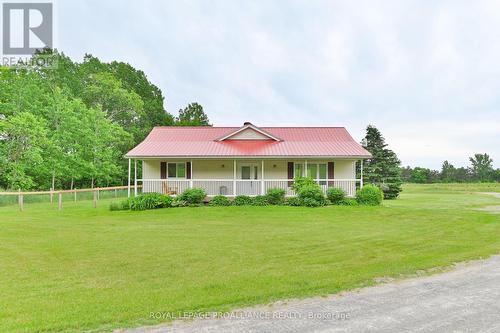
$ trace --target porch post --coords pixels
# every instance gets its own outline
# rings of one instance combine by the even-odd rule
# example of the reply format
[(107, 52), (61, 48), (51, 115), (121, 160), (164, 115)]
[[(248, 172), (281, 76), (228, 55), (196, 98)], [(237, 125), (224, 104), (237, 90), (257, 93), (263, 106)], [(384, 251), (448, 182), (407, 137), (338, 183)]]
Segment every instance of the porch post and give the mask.
[(304, 170), (305, 168), (304, 172), (304, 176), (307, 177), (308, 177), (307, 166), (308, 168), (307, 161), (306, 159), (304, 162)]
[(361, 159), (360, 164), (360, 188), (363, 188), (363, 159)]
[(233, 160), (233, 196), (236, 196), (236, 172), (237, 174), (236, 167), (236, 160)]
[(128, 190), (127, 194), (128, 192), (128, 197), (130, 197), (131, 187), (130, 181), (131, 175), (131, 160), (129, 157), (128, 162), (128, 184), (127, 188)]
[(137, 161), (138, 160), (134, 159), (134, 196), (137, 196)]
[(264, 180), (264, 160), (261, 160), (261, 194), (264, 195), (265, 195)]
[(190, 160), (190, 182), (189, 184), (190, 188), (193, 188), (193, 160)]

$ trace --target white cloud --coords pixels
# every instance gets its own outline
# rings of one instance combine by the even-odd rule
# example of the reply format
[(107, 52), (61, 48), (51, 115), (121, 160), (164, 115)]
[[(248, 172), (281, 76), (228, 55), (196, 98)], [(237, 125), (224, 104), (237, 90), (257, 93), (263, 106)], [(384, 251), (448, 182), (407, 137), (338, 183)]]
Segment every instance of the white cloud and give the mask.
[(173, 113), (190, 102), (197, 101), (203, 105), (214, 123), (220, 125), (237, 125), (248, 120), (264, 125), (346, 125), (356, 139), (360, 139), (367, 124), (372, 123), (378, 126), (405, 164), (438, 167), (445, 158), (457, 164), (466, 164), (468, 155), (477, 152), (490, 152), (498, 167), (500, 163), (500, 38), (500, 3), (496, 1), (446, 1), (433, 2), (411, 1), (267, 1), (237, 2), (233, 1), (133, 2), (82, 1), (59, 2), (60, 48), (74, 58), (81, 59), (84, 53), (89, 52), (107, 61), (116, 59), (128, 62), (146, 72), (149, 78), (161, 88), (166, 98), (166, 108)]

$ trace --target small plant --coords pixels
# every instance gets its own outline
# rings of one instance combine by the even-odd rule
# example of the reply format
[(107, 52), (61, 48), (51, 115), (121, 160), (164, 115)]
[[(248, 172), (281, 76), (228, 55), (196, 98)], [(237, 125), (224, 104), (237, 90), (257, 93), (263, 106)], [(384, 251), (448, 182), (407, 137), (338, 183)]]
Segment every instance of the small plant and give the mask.
[(269, 204), (267, 197), (262, 195), (258, 195), (253, 198), (253, 202), (252, 205), (255, 206), (268, 206)]
[(300, 189), (303, 187), (311, 185), (317, 185), (313, 178), (309, 177), (296, 177), (292, 185), (292, 189), (297, 195), (299, 191), (300, 193)]
[[(301, 187), (298, 193), (298, 197), (302, 204), (303, 205), (311, 207), (316, 206), (322, 206), (326, 204), (326, 199), (321, 188), (317, 183), (305, 185)], [(316, 201), (317, 205), (313, 205), (311, 202), (312, 200)]]
[(276, 188), (272, 188), (267, 190), (267, 199), (269, 204), (274, 205), (280, 205), (284, 203), (285, 199), (285, 193), (286, 193), (284, 189)]
[(148, 194), (143, 194), (136, 197), (131, 198), (128, 200), (131, 210), (142, 210), (162, 208), (169, 207), (171, 206), (173, 200), (170, 196), (157, 193), (146, 193)]
[(301, 202), (299, 198), (297, 197), (290, 197), (286, 199), (285, 204), (289, 206), (301, 206)]
[(381, 189), (374, 185), (365, 185), (362, 189), (358, 190), (356, 194), (356, 199), (359, 204), (364, 205), (370, 205), (374, 206), (379, 205), (382, 203), (383, 197), (384, 195)]
[(179, 197), (179, 199), (185, 201), (190, 205), (198, 205), (202, 203), (204, 198), (206, 197), (206, 193), (204, 189), (200, 188), (189, 188), (191, 189), (186, 189)]
[(217, 195), (212, 198), (209, 204), (211, 206), (230, 206), (231, 204), (231, 202), (226, 196), (222, 195)]
[(344, 199), (346, 195), (344, 191), (342, 189), (333, 187), (329, 187), (327, 191), (327, 197), (330, 201), (332, 204), (337, 205)]
[(248, 205), (252, 205), (254, 200), (253, 199), (252, 197), (244, 195), (239, 195), (237, 196), (236, 196), (233, 202), (233, 205), (239, 206)]
[(117, 211), (130, 210), (130, 207), (129, 200), (123, 200), (119, 202), (111, 202), (109, 209), (112, 211)]
[(339, 202), (338, 201), (338, 205), (347, 206), (357, 206), (360, 204), (355, 200), (357, 199), (349, 198), (345, 198)]

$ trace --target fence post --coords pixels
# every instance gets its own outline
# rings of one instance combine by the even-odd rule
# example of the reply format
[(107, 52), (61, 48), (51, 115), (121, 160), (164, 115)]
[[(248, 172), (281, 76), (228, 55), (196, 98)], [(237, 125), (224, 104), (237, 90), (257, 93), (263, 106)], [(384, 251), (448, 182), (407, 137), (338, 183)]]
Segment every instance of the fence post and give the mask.
[(50, 203), (53, 203), (53, 189), (51, 186), (50, 191)]
[(18, 202), (20, 211), (23, 211), (23, 195), (21, 193), (21, 189), (19, 189)]
[(74, 192), (74, 201), (76, 204), (77, 200), (77, 192), (75, 187)]
[(117, 190), (115, 187), (114, 193), (114, 197), (117, 198)]
[(98, 188), (97, 193), (97, 200), (99, 200), (100, 192)]
[(60, 191), (58, 194), (58, 209), (61, 210), (62, 210), (62, 194)]
[(96, 191), (93, 191), (93, 207), (96, 208), (97, 204), (97, 196)]

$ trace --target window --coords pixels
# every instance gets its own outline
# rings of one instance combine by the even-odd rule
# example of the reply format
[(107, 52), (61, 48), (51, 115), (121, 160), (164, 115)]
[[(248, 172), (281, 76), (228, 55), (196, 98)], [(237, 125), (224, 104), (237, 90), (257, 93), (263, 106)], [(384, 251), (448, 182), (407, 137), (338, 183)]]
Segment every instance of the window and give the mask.
[(296, 177), (303, 176), (307, 173), (307, 177), (312, 177), (310, 178), (321, 180), (319, 185), (326, 185), (327, 173), (327, 163), (309, 163), (308, 161), (307, 168), (307, 172), (305, 172), (305, 164), (301, 163), (294, 163), (294, 178)]
[(303, 165), (304, 164), (298, 163), (294, 163), (294, 178), (303, 176), (304, 175), (303, 170), (304, 170)]
[(186, 176), (186, 164), (184, 163), (168, 163), (167, 168), (168, 179), (169, 178), (185, 178)]

